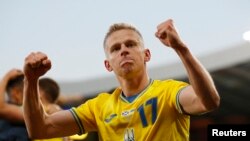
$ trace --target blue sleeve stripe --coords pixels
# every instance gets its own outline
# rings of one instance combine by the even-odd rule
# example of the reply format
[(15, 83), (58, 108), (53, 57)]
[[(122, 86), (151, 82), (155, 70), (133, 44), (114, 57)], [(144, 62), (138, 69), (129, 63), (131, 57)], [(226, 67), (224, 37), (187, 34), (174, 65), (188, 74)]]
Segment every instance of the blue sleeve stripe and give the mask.
[(84, 128), (80, 119), (77, 114), (73, 108), (72, 108), (68, 111), (70, 111), (74, 118), (79, 128), (79, 132), (78, 135), (80, 135), (84, 133)]
[(177, 110), (182, 114), (187, 114), (184, 110), (179, 101), (179, 96), (182, 90), (186, 88), (188, 86), (181, 88), (178, 92), (176, 96), (176, 100)]

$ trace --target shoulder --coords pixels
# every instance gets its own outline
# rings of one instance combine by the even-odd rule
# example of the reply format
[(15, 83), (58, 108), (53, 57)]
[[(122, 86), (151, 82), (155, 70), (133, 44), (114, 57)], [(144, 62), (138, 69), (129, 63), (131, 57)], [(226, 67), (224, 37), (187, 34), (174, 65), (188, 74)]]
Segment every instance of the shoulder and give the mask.
[(118, 97), (119, 97), (119, 96), (121, 92), (121, 88), (117, 87), (119, 88), (114, 89), (113, 91), (109, 93), (110, 92), (104, 92), (97, 95), (96, 98), (93, 99), (99, 99), (97, 100), (101, 99), (103, 102), (104, 99), (107, 100), (111, 98), (112, 99)]
[(168, 79), (166, 80), (154, 80), (153, 85), (153, 86), (158, 87), (162, 87), (167, 88), (165, 87), (170, 87), (181, 86), (179, 87), (184, 86), (190, 85), (186, 82), (172, 79)]
[(157, 93), (162, 96), (166, 96), (166, 98), (170, 98), (174, 100), (175, 100), (176, 95), (185, 87), (189, 85), (188, 83), (181, 81), (170, 79), (166, 80), (154, 80), (154, 81), (151, 87), (152, 87), (151, 90), (152, 91), (155, 93)]
[[(111, 103), (114, 102), (118, 94), (119, 93), (115, 90), (112, 94), (108, 93), (109, 92), (99, 93), (97, 96), (87, 100), (86, 102), (82, 104), (75, 108), (72, 108), (77, 112), (84, 111), (85, 115), (90, 112), (91, 114), (91, 112), (96, 111), (100, 111), (100, 109), (101, 109), (107, 105), (113, 104)], [(89, 112), (87, 112), (88, 110)]]

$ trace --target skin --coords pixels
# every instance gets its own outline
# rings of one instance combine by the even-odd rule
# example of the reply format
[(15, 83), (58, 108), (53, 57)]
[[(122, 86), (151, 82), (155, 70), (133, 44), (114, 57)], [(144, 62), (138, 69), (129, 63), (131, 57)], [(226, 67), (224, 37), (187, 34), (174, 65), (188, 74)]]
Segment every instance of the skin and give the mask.
[(130, 30), (121, 30), (114, 33), (107, 39), (107, 43), (105, 44), (109, 45), (105, 48), (106, 55), (107, 53), (107, 58), (104, 62), (105, 66), (108, 71), (114, 71), (118, 80), (119, 81), (124, 93), (126, 96), (130, 96), (143, 90), (149, 82), (149, 78), (146, 69), (146, 62), (150, 61), (151, 55), (149, 49), (145, 49), (138, 35)]
[(162, 23), (158, 26), (157, 27), (157, 31), (155, 34), (158, 39), (165, 45), (174, 49), (177, 54), (180, 58), (184, 65), (187, 71), (189, 79), (191, 86), (181, 92), (180, 97), (179, 96), (180, 103), (186, 113), (191, 114), (200, 114), (208, 112), (218, 107), (220, 103), (220, 98), (213, 81), (207, 70), (205, 69), (195, 56), (193, 56), (189, 49), (187, 47), (181, 40), (173, 23), (173, 20), (170, 19)]
[(12, 95), (12, 103), (16, 103), (14, 104), (11, 104), (7, 103), (5, 100), (5, 94), (8, 81), (15, 77), (20, 75), (23, 74), (21, 70), (17, 69), (10, 69), (12, 70), (8, 71), (0, 81), (0, 117), (3, 119), (13, 122), (24, 122), (23, 114), (22, 110), (20, 106), (14, 105), (17, 104), (22, 104), (23, 94), (23, 92), (16, 88), (13, 88), (11, 91)]
[(40, 95), (40, 99), (44, 107), (46, 107), (46, 110), (45, 111), (49, 114), (55, 113), (56, 112), (62, 110), (60, 106), (56, 104), (51, 102), (48, 100), (47, 100), (45, 95), (46, 95), (44, 91), (41, 89), (39, 89)]
[[(12, 104), (10, 104), (5, 101), (6, 89), (8, 81), (16, 77), (17, 76), (24, 74), (23, 73), (21, 70), (17, 69), (10, 69), (12, 70), (8, 71), (0, 81), (0, 118), (11, 122), (20, 123), (24, 123), (24, 120), (23, 111), (21, 107), (16, 105), (22, 105), (23, 101), (23, 91), (18, 88), (14, 88), (11, 90), (12, 96)], [(46, 107), (47, 113), (50, 114), (61, 110), (61, 108), (56, 104), (50, 102), (43, 96), (45, 95), (43, 90), (41, 88), (40, 91), (40, 99), (43, 104), (43, 107)]]
[[(24, 101), (25, 121), (30, 136), (38, 138), (49, 137), (64, 136), (78, 133), (79, 130), (70, 112), (68, 111), (62, 111), (49, 115), (43, 112), (43, 108), (39, 101), (37, 87), (38, 78), (46, 73), (51, 67), (51, 62), (47, 56), (47, 55), (41, 52), (34, 52), (26, 57), (24, 67), (25, 80), (24, 87), (24, 95), (25, 93)], [(186, 113), (191, 114), (199, 114), (211, 111), (218, 107), (220, 103), (220, 98), (211, 77), (207, 71), (196, 58), (193, 56), (188, 48), (181, 40), (174, 25), (172, 20), (170, 19), (158, 25), (155, 35), (164, 45), (173, 49), (181, 59), (188, 73), (189, 81), (191, 85), (186, 88), (180, 93), (179, 98), (180, 103)], [(107, 38), (105, 52), (107, 57), (104, 63), (107, 70), (114, 72), (119, 82), (125, 96), (131, 96), (143, 90), (149, 83), (149, 77), (146, 68), (146, 63), (151, 59), (150, 51), (144, 48), (144, 46), (139, 36), (131, 30), (120, 30), (113, 33)]]
[[(24, 116), (25, 122), (30, 138), (42, 139), (43, 138), (50, 138), (66, 136), (72, 135), (78, 132), (78, 128), (73, 118), (73, 117), (69, 111), (61, 111), (54, 113), (50, 115), (46, 114), (42, 105), (39, 98), (38, 84), (38, 80), (40, 76), (44, 75), (51, 67), (51, 62), (45, 54), (40, 52), (35, 52), (37, 53), (32, 53), (25, 58), (24, 71), (25, 78), (24, 81), (24, 104), (23, 102), (24, 108)], [(39, 122), (41, 124), (35, 124)]]

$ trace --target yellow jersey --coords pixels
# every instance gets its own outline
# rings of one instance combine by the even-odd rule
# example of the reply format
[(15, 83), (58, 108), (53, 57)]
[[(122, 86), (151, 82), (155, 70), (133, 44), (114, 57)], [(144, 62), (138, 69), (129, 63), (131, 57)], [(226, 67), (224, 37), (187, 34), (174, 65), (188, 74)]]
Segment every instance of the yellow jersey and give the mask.
[(178, 93), (189, 84), (174, 80), (167, 80), (163, 81), (159, 80), (153, 80), (148, 86), (131, 101), (129, 101), (126, 97), (122, 95), (122, 90), (118, 87), (112, 94), (104, 93), (99, 94), (97, 97), (90, 100), (76, 108), (69, 109), (74, 117), (79, 127), (80, 134), (91, 131), (98, 131), (99, 140), (106, 141), (181, 141), (185, 141), (189, 140), (189, 136), (190, 116), (183, 114), (182, 110), (180, 107), (178, 99)]
[(62, 138), (52, 138), (50, 139), (37, 139), (32, 141), (64, 141), (64, 139)]

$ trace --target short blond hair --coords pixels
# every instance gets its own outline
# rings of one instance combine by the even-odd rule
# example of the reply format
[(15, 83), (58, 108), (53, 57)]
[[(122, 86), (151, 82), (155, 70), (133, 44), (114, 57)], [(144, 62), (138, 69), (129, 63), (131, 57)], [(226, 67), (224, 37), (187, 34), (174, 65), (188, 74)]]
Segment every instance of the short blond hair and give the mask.
[(141, 34), (138, 29), (134, 26), (130, 24), (124, 23), (116, 23), (112, 25), (111, 25), (108, 31), (105, 36), (103, 44), (104, 49), (106, 46), (106, 42), (108, 37), (113, 33), (117, 31), (126, 29), (131, 30), (137, 33), (140, 37), (143, 42), (143, 38)]

